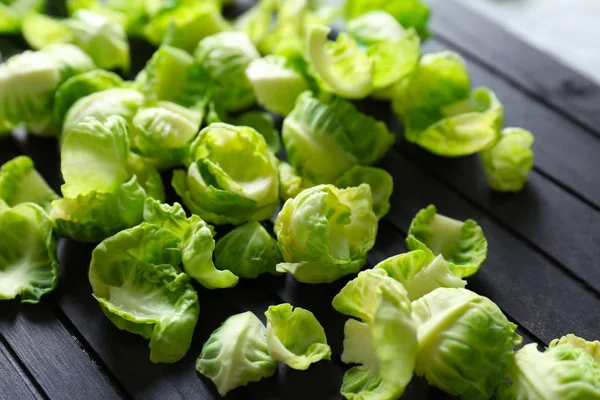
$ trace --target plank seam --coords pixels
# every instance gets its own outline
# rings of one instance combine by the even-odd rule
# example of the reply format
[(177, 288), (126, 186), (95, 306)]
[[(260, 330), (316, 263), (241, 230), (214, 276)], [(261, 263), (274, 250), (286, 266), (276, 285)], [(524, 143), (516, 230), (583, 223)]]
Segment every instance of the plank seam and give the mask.
[(596, 211), (600, 212), (600, 205), (599, 205), (588, 199), (582, 195), (560, 181), (553, 177), (542, 169), (534, 165), (534, 171), (539, 174), (543, 178), (544, 178), (557, 186), (562, 189), (569, 194), (576, 198)]
[(7, 357), (11, 363), (15, 363), (13, 366), (18, 374), (23, 378), (28, 388), (34, 397), (49, 400), (50, 398), (33, 374), (21, 360), (18, 355), (0, 331), (0, 341), (6, 349)]

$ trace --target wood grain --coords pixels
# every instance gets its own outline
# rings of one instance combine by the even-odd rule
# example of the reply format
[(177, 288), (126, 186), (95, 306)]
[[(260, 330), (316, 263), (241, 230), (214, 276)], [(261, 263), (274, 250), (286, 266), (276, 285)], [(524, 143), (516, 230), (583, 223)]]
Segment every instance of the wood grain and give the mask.
[(0, 334), (0, 399), (7, 399), (12, 398), (25, 400), (32, 399), (43, 399), (47, 397), (39, 392), (35, 385), (38, 384), (27, 377), (28, 371), (23, 369), (20, 365), (20, 360), (12, 354), (3, 337)]

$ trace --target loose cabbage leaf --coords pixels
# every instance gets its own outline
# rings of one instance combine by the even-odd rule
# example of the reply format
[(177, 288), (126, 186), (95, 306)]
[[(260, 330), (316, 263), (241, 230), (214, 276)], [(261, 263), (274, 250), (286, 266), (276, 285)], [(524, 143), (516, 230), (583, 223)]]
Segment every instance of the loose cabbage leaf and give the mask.
[(367, 399), (390, 400), (399, 398), (412, 378), (418, 346), (416, 326), (411, 318), (411, 305), (404, 288), (381, 269), (374, 269), (361, 272), (358, 277), (349, 282), (334, 298), (332, 304), (338, 312), (362, 319), (362, 323), (352, 318), (346, 322), (344, 330), (345, 337), (342, 362), (361, 364), (348, 370), (344, 376), (341, 392), (346, 399)]
[(559, 339), (554, 339), (550, 344), (550, 348), (558, 346), (564, 344), (569, 344), (576, 348), (580, 348), (585, 350), (589, 354), (590, 354), (596, 363), (600, 364), (600, 341), (597, 340), (593, 341), (588, 341), (582, 338), (576, 336), (572, 334), (567, 334), (569, 335), (564, 336)]
[(329, 361), (331, 354), (331, 348), (327, 343), (325, 331), (312, 312), (298, 307), (294, 309), (291, 304), (286, 303), (275, 306), (270, 306), (265, 313), (267, 320), (267, 329), (266, 334), (269, 354), (274, 360), (282, 362), (297, 370), (306, 370), (311, 364), (324, 359)]
[(231, 316), (217, 329), (211, 335), (204, 345), (201, 353), (196, 362), (196, 370), (213, 381), (220, 395), (224, 396), (231, 390), (273, 375), (277, 368), (277, 362), (269, 356), (266, 337), (266, 327), (251, 311)]
[(307, 184), (297, 173), (294, 167), (284, 161), (278, 160), (278, 168), (280, 192), (280, 198), (284, 201), (295, 197), (303, 190), (314, 185)]
[(23, 17), (21, 29), (23, 37), (32, 49), (38, 50), (51, 44), (62, 43), (73, 43), (74, 38), (71, 29), (59, 19), (37, 13), (28, 13)]
[(251, 110), (234, 117), (227, 117), (225, 121), (230, 124), (240, 126), (247, 126), (253, 128), (262, 135), (270, 151), (274, 154), (278, 153), (281, 148), (281, 140), (278, 132), (275, 126), (275, 122), (272, 116), (266, 112), (255, 110)]
[(11, 208), (0, 198), (0, 300), (13, 299), (21, 295), (21, 303), (38, 303), (41, 297), (55, 288), (58, 282), (59, 266), (56, 255), (56, 241), (53, 235), (53, 225), (43, 209), (34, 203), (21, 203)]
[(534, 141), (534, 137), (530, 132), (520, 128), (506, 128), (501, 131), (500, 139), (491, 147), (481, 152), (481, 160), (488, 183), (493, 190), (505, 192), (519, 192), (524, 186), (527, 181), (527, 177), (533, 166), (533, 162), (534, 156), (531, 148)]
[(440, 287), (453, 288), (465, 288), (466, 282), (453, 274), (448, 264), (444, 259), (442, 255), (438, 255), (433, 261), (429, 262), (428, 254), (421, 250), (415, 250), (410, 252), (397, 255), (389, 258), (377, 264), (373, 269), (384, 269), (390, 277), (403, 284), (407, 292), (409, 299), (413, 301)]
[(119, 328), (139, 335), (150, 340), (150, 360), (155, 363), (173, 363), (184, 357), (190, 347), (193, 331), (198, 319), (199, 307), (197, 295), (190, 283), (187, 275), (179, 271), (173, 264), (180, 262), (181, 254), (177, 247), (179, 237), (161, 228), (143, 223), (141, 225), (122, 231), (99, 244), (92, 254), (89, 276), (94, 296), (109, 319)]
[(226, 111), (240, 111), (253, 105), (256, 101), (254, 90), (245, 72), (250, 63), (260, 57), (258, 51), (245, 33), (239, 32), (223, 32), (205, 38), (199, 42), (194, 54), (196, 63), (200, 70), (200, 74), (204, 77), (211, 95), (211, 99)]
[(431, 262), (436, 256), (441, 254), (448, 263), (453, 273), (460, 278), (468, 277), (476, 273), (487, 256), (487, 241), (480, 226), (473, 220), (460, 221), (438, 214), (435, 205), (429, 205), (428, 207), (419, 211), (411, 223), (406, 241), (407, 246), (409, 250), (423, 250), (427, 255), (427, 262)]
[(387, 214), (390, 208), (390, 200), (393, 190), (393, 178), (388, 172), (380, 168), (361, 166), (354, 166), (336, 180), (335, 186), (339, 188), (355, 187), (361, 184), (367, 184), (370, 186), (373, 199), (373, 210), (378, 218), (380, 219)]
[(282, 257), (276, 241), (258, 221), (250, 221), (236, 228), (218, 240), (215, 250), (215, 265), (221, 270), (228, 270), (232, 272), (236, 275), (243, 278), (255, 278), (262, 273), (267, 273), (276, 274), (275, 266), (282, 261)]
[(285, 262), (277, 265), (277, 272), (290, 272), (299, 282), (312, 283), (328, 283), (349, 274), (358, 272), (366, 261), (367, 252), (373, 247), (377, 231), (377, 219), (372, 210), (372, 202), (370, 190), (367, 185), (345, 189), (339, 189), (331, 185), (320, 185), (305, 190), (285, 203), (275, 222), (275, 232)]
[(469, 76), (464, 61), (455, 53), (444, 52), (424, 55), (416, 72), (412, 78), (405, 81), (393, 103), (394, 110), (404, 124), (406, 139), (438, 155), (451, 157), (468, 155), (481, 151), (496, 141), (503, 122), (504, 114), (503, 107), (492, 91), (481, 87), (471, 91)]
[(277, 170), (275, 158), (269, 151), (263, 137), (253, 129), (248, 127), (238, 127), (221, 123), (213, 123), (202, 130), (193, 142), (190, 149), (190, 162), (187, 173), (181, 169), (174, 172), (172, 184), (190, 210), (209, 222), (217, 224), (229, 223), (238, 225), (250, 220), (264, 220), (271, 217), (279, 203)]
[(307, 81), (300, 71), (296, 70), (286, 58), (282, 56), (271, 55), (266, 57), (255, 60), (250, 63), (246, 70), (246, 75), (254, 90), (259, 104), (272, 112), (280, 114), (284, 116), (288, 115), (294, 107), (297, 97), (310, 88)]
[(511, 382), (504, 382), (498, 387), (497, 398), (501, 400), (537, 399), (600, 399), (600, 366), (586, 350), (568, 342), (555, 344), (542, 353), (537, 348), (537, 344), (533, 343), (525, 346), (516, 353), (514, 362), (508, 374)]
[(0, 4), (0, 34), (17, 34), (20, 30), (23, 18), (28, 14), (32, 12), (41, 12), (45, 5), (45, 0), (3, 0)]
[(506, 375), (514, 357), (513, 348), (523, 340), (515, 331), (516, 325), (509, 322), (497, 305), (490, 300), (466, 289), (458, 288), (438, 288), (422, 297), (412, 303), (412, 314), (417, 327), (419, 350), (417, 354), (415, 374), (426, 378), (429, 384), (437, 387), (453, 395), (463, 398), (491, 398), (497, 385)]
[(59, 197), (38, 172), (35, 168), (32, 159), (27, 156), (18, 156), (2, 165), (0, 169), (0, 200), (3, 200), (9, 207), (13, 207), (19, 204), (30, 202), (38, 205), (49, 212), (51, 202)]
[(298, 98), (295, 108), (285, 119), (283, 124), (282, 135), (289, 162), (294, 166), (301, 177), (309, 182), (320, 183), (332, 183), (345, 172), (356, 164), (368, 165), (374, 163), (384, 156), (394, 141), (394, 135), (390, 133), (385, 124), (361, 113), (350, 103), (338, 97), (327, 103), (314, 98), (309, 92), (305, 92)]

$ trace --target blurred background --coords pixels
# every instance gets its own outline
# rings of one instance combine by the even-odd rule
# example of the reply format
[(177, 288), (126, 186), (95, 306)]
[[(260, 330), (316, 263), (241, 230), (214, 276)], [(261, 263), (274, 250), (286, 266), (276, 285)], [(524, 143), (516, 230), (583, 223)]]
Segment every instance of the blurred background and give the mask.
[(600, 0), (455, 0), (479, 12), (536, 47), (551, 54), (566, 64), (600, 83)]

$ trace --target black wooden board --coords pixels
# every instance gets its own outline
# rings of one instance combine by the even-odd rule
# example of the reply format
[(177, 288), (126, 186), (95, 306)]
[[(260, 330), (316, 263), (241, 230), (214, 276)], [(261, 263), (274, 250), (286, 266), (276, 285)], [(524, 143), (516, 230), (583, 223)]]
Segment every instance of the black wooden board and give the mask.
[[(395, 187), (390, 214), (380, 224), (377, 242), (368, 259), (369, 267), (390, 256), (406, 251), (404, 240), (410, 221), (418, 209), (434, 202), (440, 212), (460, 219), (472, 218), (481, 223), (489, 243), (489, 256), (480, 272), (469, 280), (469, 288), (494, 300), (519, 327), (525, 341), (547, 344), (554, 338), (570, 332), (596, 340), (600, 331), (600, 214), (599, 123), (600, 87), (454, 2), (434, 0), (433, 37), (425, 46), (425, 51), (459, 51), (467, 60), (474, 84), (493, 88), (505, 106), (507, 124), (530, 128), (536, 136), (536, 166), (524, 191), (516, 195), (494, 194), (488, 189), (476, 158), (446, 159), (435, 157), (405, 142), (387, 104), (373, 103), (365, 105), (375, 116), (388, 122), (393, 131), (399, 133), (395, 146), (380, 164), (394, 176)], [(342, 399), (338, 392), (345, 366), (341, 361), (344, 317), (330, 306), (331, 300), (349, 278), (330, 285), (302, 285), (290, 277), (264, 277), (251, 281), (241, 281), (235, 289), (209, 291), (196, 285), (202, 309), (191, 349), (184, 359), (173, 365), (153, 365), (148, 360), (148, 343), (143, 338), (118, 330), (104, 316), (92, 296), (87, 274), (92, 246), (61, 239), (58, 251), (63, 273), (57, 291), (37, 305), (22, 305), (13, 301), (0, 303), (0, 399), (126, 398), (145, 399), (219, 399), (213, 383), (195, 373), (194, 362), (209, 334), (229, 315), (250, 310), (264, 320), (263, 313), (269, 305), (287, 302), (312, 310), (325, 328), (333, 351), (332, 361), (319, 363), (304, 371), (294, 371), (281, 364), (275, 376), (233, 391), (227, 399)], [(31, 155), (43, 176), (58, 190), (61, 183), (56, 140), (21, 135), (0, 139), (0, 164), (19, 154)], [(416, 400), (451, 398), (415, 378), (403, 398)], [(142, 67), (153, 49), (138, 41), (133, 43), (134, 69)], [(21, 51), (25, 45), (19, 37), (0, 38), (0, 48), (5, 56)]]

